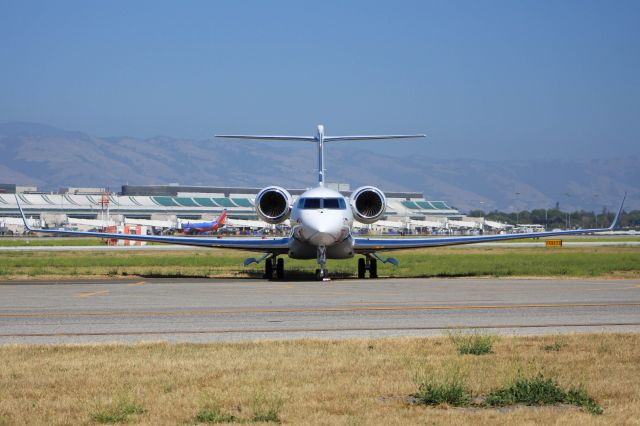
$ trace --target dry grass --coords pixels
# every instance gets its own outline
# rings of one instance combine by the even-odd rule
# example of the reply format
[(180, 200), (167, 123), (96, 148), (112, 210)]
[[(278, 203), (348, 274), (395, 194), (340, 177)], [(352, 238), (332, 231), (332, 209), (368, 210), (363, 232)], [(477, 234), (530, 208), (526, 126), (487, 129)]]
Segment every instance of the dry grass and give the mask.
[[(269, 401), (283, 424), (369, 425), (444, 424), (564, 424), (584, 426), (594, 424), (637, 424), (640, 416), (640, 334), (593, 334), (562, 337), (562, 347), (557, 351), (544, 350), (559, 341), (558, 336), (502, 338), (494, 344), (494, 354), (481, 356), (459, 355), (449, 338), (331, 341), (299, 341), (201, 345), (191, 344), (168, 344), (53, 346), (0, 346), (0, 424), (92, 424), (102, 413), (127, 412), (128, 423), (153, 424), (195, 424), (197, 414), (212, 407), (234, 418), (249, 420), (255, 416), (256, 401)], [(533, 408), (525, 407), (494, 409), (428, 407), (407, 405), (404, 398), (417, 390), (416, 377), (425, 373), (444, 377), (453, 369), (461, 374), (468, 389), (475, 395), (486, 394), (492, 389), (508, 385), (518, 374), (532, 376), (541, 371), (565, 387), (584, 385), (586, 390), (604, 409), (604, 415), (595, 416), (571, 406)], [(135, 410), (123, 410), (122, 405), (135, 406)]]

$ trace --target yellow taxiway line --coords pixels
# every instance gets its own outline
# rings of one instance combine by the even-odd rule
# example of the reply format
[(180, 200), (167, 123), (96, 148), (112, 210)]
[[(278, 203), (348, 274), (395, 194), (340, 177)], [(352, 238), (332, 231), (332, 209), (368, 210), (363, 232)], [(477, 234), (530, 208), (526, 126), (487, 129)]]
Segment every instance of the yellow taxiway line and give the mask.
[[(63, 313), (59, 312), (43, 313), (0, 313), (0, 317), (24, 317), (105, 316), (120, 317), (143, 316), (179, 316), (202, 315), (231, 314), (292, 313), (331, 312), (403, 311), (473, 310), (497, 310), (520, 309), (549, 308), (579, 308), (602, 307), (633, 307), (640, 306), (640, 303), (627, 303), (617, 302), (615, 303), (552, 303), (530, 304), (488, 305), (456, 305), (412, 306), (392, 307), (388, 306), (309, 308), (295, 309), (212, 309), (164, 311), (125, 311), (121, 312), (107, 311), (75, 312)], [(87, 297), (104, 294), (108, 294), (108, 290), (89, 293), (80, 293), (79, 297)]]

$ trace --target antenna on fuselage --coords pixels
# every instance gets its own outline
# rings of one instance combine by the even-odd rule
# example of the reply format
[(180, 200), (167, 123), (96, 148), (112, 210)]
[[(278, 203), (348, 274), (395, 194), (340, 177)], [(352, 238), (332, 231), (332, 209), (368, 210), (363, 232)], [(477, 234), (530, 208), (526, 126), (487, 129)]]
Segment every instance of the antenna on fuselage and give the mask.
[(265, 140), (282, 140), (297, 141), (316, 142), (318, 147), (318, 178), (319, 186), (324, 186), (325, 182), (324, 151), (324, 142), (345, 141), (370, 140), (385, 139), (401, 139), (426, 137), (426, 134), (374, 135), (335, 136), (324, 136), (324, 125), (318, 125), (316, 136), (295, 136), (273, 135), (234, 135), (230, 134), (214, 135), (215, 137), (226, 138)]

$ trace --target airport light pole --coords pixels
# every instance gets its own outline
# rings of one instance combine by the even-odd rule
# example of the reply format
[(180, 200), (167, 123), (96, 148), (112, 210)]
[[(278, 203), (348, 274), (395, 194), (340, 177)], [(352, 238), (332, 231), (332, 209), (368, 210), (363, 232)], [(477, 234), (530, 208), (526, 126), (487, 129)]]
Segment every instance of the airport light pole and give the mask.
[(516, 197), (516, 210), (517, 208), (516, 215), (516, 226), (518, 226), (519, 222), (519, 198), (520, 192), (517, 192), (515, 193)]
[(545, 230), (548, 230), (548, 208), (549, 207), (545, 208)]
[[(567, 208), (566, 217), (566, 224), (565, 224), (567, 231), (570, 227), (570, 218), (569, 211)], [(567, 197), (567, 201), (569, 199), (570, 195), (569, 193), (565, 193), (565, 196)]]

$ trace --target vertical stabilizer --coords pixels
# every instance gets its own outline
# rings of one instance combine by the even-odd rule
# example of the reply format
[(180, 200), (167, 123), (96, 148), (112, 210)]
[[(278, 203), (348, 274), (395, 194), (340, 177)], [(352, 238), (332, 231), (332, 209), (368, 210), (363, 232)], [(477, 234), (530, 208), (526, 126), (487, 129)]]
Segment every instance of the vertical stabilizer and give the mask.
[(318, 146), (318, 182), (320, 187), (324, 186), (325, 182), (324, 152), (324, 125), (318, 125), (316, 138)]

